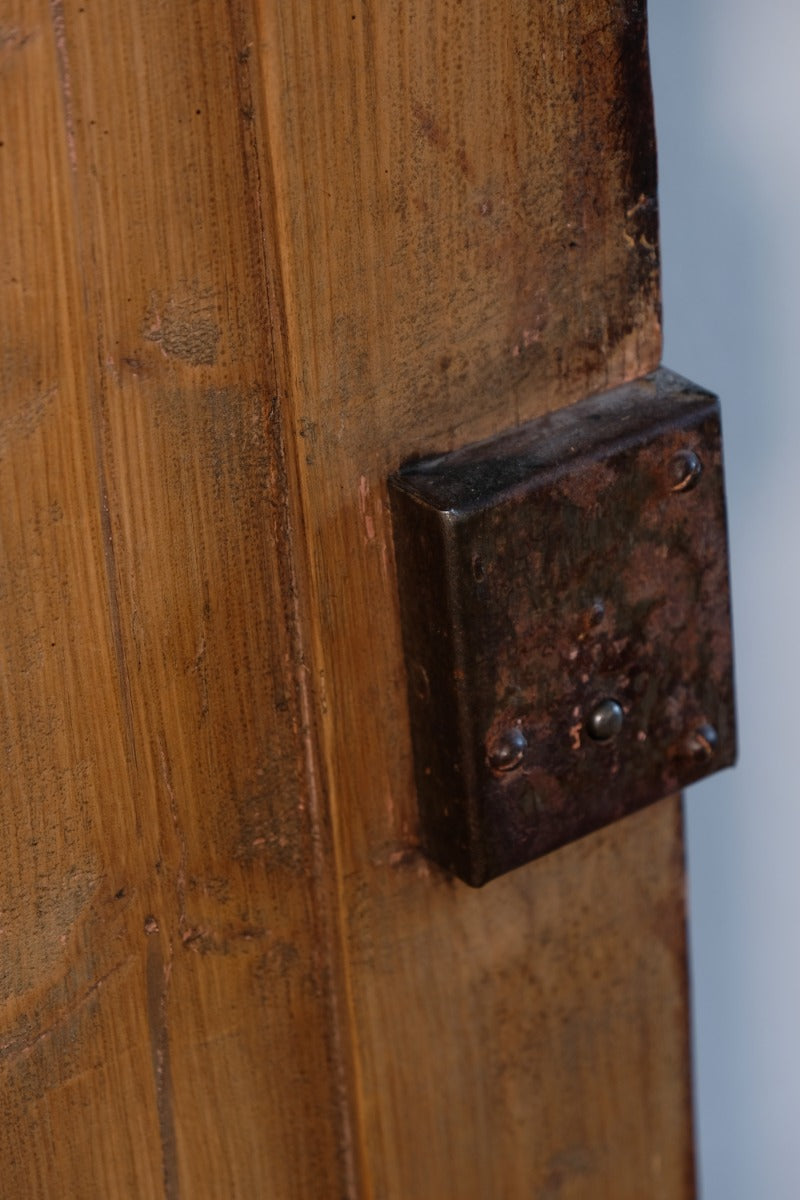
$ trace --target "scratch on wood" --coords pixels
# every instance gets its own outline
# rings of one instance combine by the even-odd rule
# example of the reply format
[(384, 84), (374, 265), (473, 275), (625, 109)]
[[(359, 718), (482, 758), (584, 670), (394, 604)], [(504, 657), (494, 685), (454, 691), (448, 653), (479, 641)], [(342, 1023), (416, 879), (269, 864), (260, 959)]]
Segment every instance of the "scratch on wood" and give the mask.
[(178, 921), (178, 933), (185, 944), (198, 932), (187, 927), (186, 908), (186, 871), (187, 853), (186, 840), (180, 825), (176, 798), (173, 786), (171, 766), (167, 752), (163, 731), (159, 734), (158, 743), (162, 777), (167, 795), (171, 820), (179, 851), (175, 882), (176, 896), (179, 916)]
[(177, 1167), (177, 1152), (173, 1109), (167, 1014), (167, 1006), (172, 962), (164, 959), (158, 922), (154, 916), (148, 916), (145, 921), (145, 932), (148, 938), (146, 971), (148, 1024), (150, 1036), (151, 1059), (156, 1093), (156, 1100), (161, 1146), (165, 1200), (179, 1200), (179, 1185)]
[(361, 475), (359, 483), (359, 507), (364, 525), (365, 537), (365, 543), (369, 543), (375, 539), (375, 523), (373, 515), (368, 511), (367, 507), (369, 496), (369, 485), (365, 476)]
[(23, 32), (17, 27), (1, 26), (0, 31), (0, 73), (4, 70), (14, 55), (15, 55), (37, 36), (38, 31)]
[(77, 172), (77, 156), (73, 109), (71, 73), (67, 50), (63, 0), (51, 0), (51, 14), (64, 109), (68, 158), (73, 174)]
[(12, 1038), (0, 1045), (0, 1063), (29, 1053), (40, 1043), (56, 1034), (62, 1027), (72, 1021), (79, 1012), (94, 999), (96, 995), (108, 980), (120, 970), (134, 961), (134, 956), (131, 955), (110, 969), (103, 975), (91, 983), (74, 1003), (63, 1010), (56, 1021), (39, 1031), (32, 1037), (18, 1036)]

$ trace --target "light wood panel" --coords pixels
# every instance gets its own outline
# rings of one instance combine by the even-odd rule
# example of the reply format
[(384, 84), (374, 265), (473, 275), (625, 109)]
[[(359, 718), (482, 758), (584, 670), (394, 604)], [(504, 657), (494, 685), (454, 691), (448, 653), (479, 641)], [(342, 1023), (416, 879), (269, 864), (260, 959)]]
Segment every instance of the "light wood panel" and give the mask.
[(679, 815), (670, 803), (474, 894), (431, 868), (415, 851), (416, 824), (385, 478), (407, 456), (447, 449), (654, 368), (660, 353), (654, 157), (643, 13), (637, 4), (396, 2), (387, 4), (260, 5), (253, 37), (260, 54), (266, 220), (273, 261), (279, 375), (291, 415), (307, 551), (305, 580), (325, 778), (336, 832), (363, 1194), (396, 1198), (688, 1196), (692, 1189)]
[(419, 857), (385, 476), (406, 456), (462, 443), (652, 368), (660, 353), (653, 152), (641, 6), (622, 2), (401, 0), (316, 3), (4, 0), (0, 22), (3, 386), (0, 414), (0, 734), (6, 758), (0, 814), (5, 860), (0, 876), (0, 1071), (5, 1100), (0, 1146), (3, 1196), (503, 1198), (689, 1197), (691, 1180), (680, 816), (675, 802), (665, 803), (474, 894)]
[(322, 819), (306, 782), (298, 643), (279, 413), (276, 409), (247, 96), (246, 70), (228, 13), (218, 5), (56, 3), (7, 7), (3, 15), (3, 202), (4, 392), (1, 443), (4, 799), (0, 813), (3, 829), (3, 1196), (334, 1196), (346, 1191), (345, 1127), (335, 1049)]

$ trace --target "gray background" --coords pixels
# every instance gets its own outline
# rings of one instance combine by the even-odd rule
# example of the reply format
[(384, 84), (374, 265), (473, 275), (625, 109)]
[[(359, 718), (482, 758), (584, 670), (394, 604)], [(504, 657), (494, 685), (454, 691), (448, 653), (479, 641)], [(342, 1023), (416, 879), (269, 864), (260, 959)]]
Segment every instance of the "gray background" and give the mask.
[(740, 742), (740, 766), (688, 791), (687, 803), (695, 1094), (701, 1194), (705, 1200), (798, 1200), (800, 1196), (800, 808), (796, 801), (800, 780), (800, 661), (800, 559), (797, 528), (800, 511), (800, 412), (796, 401), (795, 354), (800, 328), (800, 228), (796, 217), (800, 188), (800, 0), (650, 0), (650, 35), (659, 151), (666, 364), (722, 395), (732, 556)]

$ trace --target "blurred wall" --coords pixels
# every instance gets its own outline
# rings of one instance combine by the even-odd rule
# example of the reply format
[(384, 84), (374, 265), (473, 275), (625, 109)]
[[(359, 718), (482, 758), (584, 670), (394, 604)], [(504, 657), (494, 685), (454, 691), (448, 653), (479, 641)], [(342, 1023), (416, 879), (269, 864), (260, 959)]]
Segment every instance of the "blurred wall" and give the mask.
[(800, 2), (792, 0), (650, 0), (650, 34), (659, 148), (665, 335), (664, 362), (722, 395), (728, 478), (740, 737), (740, 765), (687, 793), (694, 1028), (695, 1097), (701, 1195), (706, 1200), (797, 1200), (800, 1195), (800, 802), (800, 453), (800, 407), (795, 380), (800, 339), (800, 227), (796, 215), (800, 189)]

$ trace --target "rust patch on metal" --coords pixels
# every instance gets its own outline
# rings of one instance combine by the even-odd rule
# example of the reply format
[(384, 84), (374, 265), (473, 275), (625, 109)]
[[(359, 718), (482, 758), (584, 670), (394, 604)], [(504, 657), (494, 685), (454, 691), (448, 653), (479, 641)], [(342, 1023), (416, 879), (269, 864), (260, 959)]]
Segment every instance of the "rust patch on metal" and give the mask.
[(712, 395), (663, 369), (644, 379), (582, 402), (479, 445), (410, 465), (390, 480), (423, 844), (431, 858), (476, 886), (689, 784), (736, 759), (726, 526), (718, 400)]

